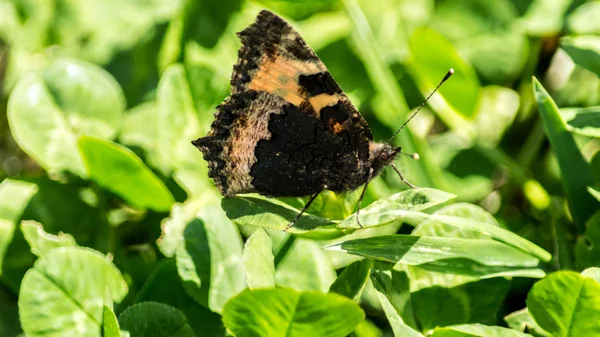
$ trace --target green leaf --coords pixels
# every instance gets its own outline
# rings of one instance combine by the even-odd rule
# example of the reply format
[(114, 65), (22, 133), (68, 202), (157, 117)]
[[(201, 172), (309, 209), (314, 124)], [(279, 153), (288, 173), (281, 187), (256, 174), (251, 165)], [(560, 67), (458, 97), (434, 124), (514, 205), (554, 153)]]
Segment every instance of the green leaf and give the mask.
[(329, 292), (342, 295), (354, 300), (358, 299), (368, 280), (373, 265), (373, 261), (369, 259), (362, 259), (364, 260), (354, 262), (346, 267), (343, 272), (339, 275), (329, 289)]
[(273, 249), (273, 245), (271, 239), (265, 230), (259, 227), (248, 239), (245, 245), (243, 253), (247, 284), (250, 289), (261, 288), (275, 287), (275, 273)]
[(7, 112), (12, 134), (21, 148), (47, 170), (69, 170), (83, 177), (87, 176), (82, 160), (77, 149), (77, 137), (83, 134), (103, 138), (114, 138), (120, 129), (125, 104), (123, 94), (115, 80), (105, 71), (98, 66), (75, 60), (58, 60), (39, 73), (34, 73), (23, 78), (15, 88), (10, 97)]
[(186, 317), (178, 310), (174, 308), (164, 304), (152, 302), (145, 302), (134, 305), (128, 308), (119, 315), (119, 323), (122, 330), (128, 331), (131, 336), (168, 337), (195, 337), (194, 333), (187, 321)]
[(191, 91), (184, 67), (178, 63), (166, 69), (160, 80), (157, 91), (157, 104), (156, 135), (154, 147), (156, 151), (157, 163), (165, 174), (185, 166), (197, 167), (202, 161), (202, 154), (190, 142), (201, 136), (203, 131), (200, 127)]
[(574, 272), (566, 271), (560, 271), (551, 274), (546, 278), (536, 283), (527, 296), (527, 306), (535, 321), (545, 330), (553, 336), (559, 337), (568, 336), (593, 336), (600, 330), (600, 283), (590, 278), (582, 276)]
[(408, 212), (405, 215), (405, 221), (415, 224), (421, 223), (424, 219), (438, 222), (461, 229), (466, 229), (472, 232), (478, 232), (497, 241), (505, 243), (513, 247), (528, 253), (547, 263), (551, 259), (551, 255), (545, 250), (524, 238), (508, 230), (502, 228), (496, 225), (453, 216), (443, 215), (427, 215), (422, 213)]
[(439, 328), (436, 328), (431, 336), (434, 337), (523, 337), (530, 336), (532, 335), (502, 327), (494, 326), (488, 326), (480, 324), (466, 324), (464, 325), (458, 325)]
[[(383, 225), (403, 217), (407, 211), (422, 211), (443, 203), (455, 197), (454, 195), (443, 191), (427, 188), (421, 188), (417, 189), (412, 189), (400, 192), (388, 198), (378, 200), (361, 210), (360, 215), (361, 225), (365, 228)], [(336, 226), (341, 229), (360, 228), (356, 220), (356, 214), (353, 214)]]
[[(295, 218), (299, 211), (286, 204), (275, 199), (268, 199), (261, 197), (244, 197), (222, 198), (221, 205), (228, 218), (238, 225), (249, 226), (255, 226), (280, 230), (284, 230)], [(303, 214), (295, 226), (287, 230), (291, 233), (302, 233), (330, 224), (330, 220), (309, 214)], [(336, 229), (322, 229), (323, 234), (335, 237), (341, 235)]]
[(415, 330), (417, 327), (417, 323), (414, 315), (410, 290), (410, 283), (406, 273), (393, 270), (390, 263), (375, 262), (370, 278), (376, 291), (385, 313), (396, 336), (422, 336)]
[[(440, 98), (433, 97), (429, 102), (435, 109), (441, 119), (454, 129), (465, 124), (463, 119), (474, 119), (479, 95), (480, 85), (476, 74), (471, 65), (464, 61), (450, 42), (434, 30), (426, 28), (415, 30), (410, 40), (410, 49), (414, 60), (411, 66), (412, 72), (421, 91), (427, 95), (431, 93), (450, 68), (454, 68), (455, 73), (439, 90)], [(439, 55), (446, 55), (440, 59)]]
[(552, 36), (559, 33), (563, 29), (564, 16), (572, 2), (572, 0), (533, 0), (527, 9), (527, 11), (523, 17), (517, 23), (520, 28), (528, 32), (530, 35), (543, 37), (548, 36)]
[(108, 223), (105, 211), (98, 206), (100, 196), (93, 189), (81, 184), (70, 184), (58, 182), (44, 176), (27, 179), (28, 181), (37, 185), (38, 192), (32, 198), (23, 215), (23, 219), (34, 220), (42, 224), (46, 232), (55, 234), (61, 232), (70, 234), (82, 246), (91, 246), (102, 247), (107, 241), (105, 229)]
[(536, 336), (540, 336), (549, 337), (550, 335), (540, 327), (535, 321), (529, 312), (527, 308), (514, 312), (504, 317), (505, 320), (510, 328), (522, 332), (526, 331), (531, 332)]
[(482, 145), (495, 147), (502, 139), (505, 133), (513, 123), (519, 109), (520, 99), (518, 93), (510, 89), (499, 86), (486, 86), (480, 90), (480, 96), (476, 113), (476, 129), (478, 142)]
[(600, 283), (600, 268), (598, 267), (593, 267), (585, 269), (581, 273), (581, 275), (587, 277), (591, 278)]
[(574, 248), (575, 265), (578, 269), (582, 269), (600, 265), (600, 212), (597, 212), (590, 218), (586, 224), (586, 231), (584, 235), (578, 238)]
[(562, 47), (572, 59), (574, 63), (594, 73), (598, 76), (600, 76), (600, 37), (589, 35), (590, 36), (580, 35), (582, 36), (566, 37), (561, 38), (560, 42)]
[[(433, 220), (420, 222), (412, 232), (411, 235), (426, 236), (454, 237), (463, 238), (480, 239), (491, 238), (480, 231), (476, 231), (468, 228), (463, 228), (458, 226), (454, 226), (441, 222)], [(477, 205), (466, 203), (458, 203), (446, 206), (433, 213), (433, 215), (444, 215), (458, 217), (464, 219), (468, 219), (480, 222), (494, 226), (499, 226), (497, 220), (489, 213)]]
[(19, 313), (22, 326), (26, 334), (32, 336), (53, 336), (62, 335), (95, 336), (99, 334), (102, 327), (104, 296), (107, 287), (113, 300), (120, 303), (128, 291), (125, 280), (117, 268), (103, 255), (90, 249), (75, 247), (60, 247), (49, 251), (38, 259), (33, 268), (28, 271), (23, 279), (19, 295)]
[(274, 289), (245, 290), (226, 304), (223, 313), (223, 320), (227, 328), (237, 337), (253, 336), (278, 337), (299, 337), (303, 336), (324, 337), (346, 336), (365, 318), (364, 313), (356, 303), (345, 297), (335, 294), (324, 294), (316, 292), (299, 292), (289, 289), (278, 288)]
[(202, 306), (189, 296), (184, 289), (176, 266), (175, 259), (164, 259), (157, 264), (136, 296), (135, 303), (151, 301), (162, 303), (178, 309), (187, 317), (188, 324), (192, 327), (197, 337), (225, 336), (225, 328), (219, 315)]
[(323, 292), (327, 292), (336, 277), (335, 271), (329, 258), (320, 246), (314, 240), (300, 239), (296, 239), (276, 268), (275, 279), (276, 285), (299, 290), (315, 290)]
[(600, 109), (599, 105), (594, 107), (578, 108), (568, 108), (560, 109), (561, 118), (567, 123), (568, 130), (574, 133), (590, 137), (600, 138)]
[(79, 142), (80, 151), (91, 179), (103, 187), (115, 193), (128, 202), (136, 206), (161, 211), (169, 210), (174, 201), (172, 195), (160, 179), (130, 150), (118, 144), (108, 141), (91, 137), (81, 136)]
[(600, 201), (600, 191), (591, 187), (588, 187), (588, 191), (593, 197), (599, 201)]
[(199, 303), (209, 308), (215, 312), (220, 313), (227, 300), (242, 290), (246, 285), (242, 253), (242, 241), (237, 229), (225, 216), (220, 208), (215, 205), (204, 205), (200, 210), (192, 208), (187, 210), (191, 216), (175, 219), (164, 227), (163, 231), (174, 231), (178, 241), (175, 255), (179, 274), (183, 282), (185, 290)]
[(21, 230), (24, 236), (31, 248), (32, 253), (39, 257), (43, 255), (50, 250), (54, 248), (61, 247), (77, 246), (75, 239), (70, 234), (66, 234), (61, 232), (57, 235), (53, 235), (45, 232), (42, 224), (34, 221), (23, 221), (21, 224)]
[(600, 16), (600, 4), (596, 1), (592, 1), (581, 4), (567, 17), (567, 22), (570, 32), (578, 35), (587, 34), (600, 34), (600, 23), (596, 18)]
[(148, 159), (146, 160), (152, 164), (158, 160), (154, 158), (155, 146), (155, 139), (157, 139), (157, 133), (158, 125), (157, 120), (158, 110), (156, 102), (151, 101), (137, 105), (131, 109), (126, 111), (123, 123), (123, 128), (119, 136), (119, 141), (123, 144), (129, 146), (136, 146), (141, 148), (146, 152)]
[(121, 335), (117, 318), (115, 314), (111, 308), (105, 304), (103, 308), (103, 318), (102, 331), (104, 337), (121, 337)]
[(325, 247), (331, 250), (337, 250), (382, 261), (412, 265), (418, 265), (429, 263), (459, 274), (481, 272), (476, 270), (464, 269), (464, 261), (457, 260), (455, 265), (443, 261), (450, 259), (468, 259), (481, 264), (480, 268), (491, 267), (535, 267), (540, 263), (538, 259), (517, 249), (499, 242), (487, 240), (467, 239), (403, 235), (388, 235), (347, 241)]
[(510, 286), (510, 281), (505, 278), (497, 277), (463, 284), (449, 288), (437, 286), (422, 289), (412, 293), (412, 302), (415, 314), (419, 319), (421, 330), (426, 331), (441, 326), (445, 326), (457, 324), (485, 322), (490, 323), (495, 322), (498, 314), (501, 310)]
[(519, 16), (510, 0), (474, 0), (470, 1), (436, 3), (434, 16), (429, 23), (439, 32), (450, 39), (461, 55), (467, 58), (473, 65), (481, 79), (486, 82), (499, 83), (510, 83), (519, 77), (526, 63), (528, 54), (528, 45), (525, 33), (514, 29), (514, 21)]
[(557, 106), (538, 80), (533, 78), (533, 90), (544, 125), (545, 131), (558, 161), (561, 172), (561, 177), (566, 190), (572, 216), (579, 228), (579, 232), (583, 232), (585, 222), (594, 212), (600, 208), (600, 203), (591, 196), (586, 190), (587, 186), (592, 185), (594, 178), (589, 165), (584, 159), (575, 142), (572, 135), (567, 131), (566, 124), (562, 119), (559, 113)]
[(25, 182), (10, 179), (6, 179), (0, 183), (0, 277), (4, 268), (3, 263), (7, 250), (13, 238), (14, 233), (17, 227), (17, 223), (30, 200), (37, 190), (36, 185)]

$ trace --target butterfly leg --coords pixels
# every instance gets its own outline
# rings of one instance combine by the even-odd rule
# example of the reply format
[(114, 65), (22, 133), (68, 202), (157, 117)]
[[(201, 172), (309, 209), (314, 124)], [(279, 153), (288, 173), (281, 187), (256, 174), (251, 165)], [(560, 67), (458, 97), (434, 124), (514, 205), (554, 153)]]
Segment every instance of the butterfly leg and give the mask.
[(417, 188), (417, 186), (413, 184), (406, 180), (394, 164), (390, 164), (391, 166), (396, 172), (399, 176), (402, 182), (403, 182), (411, 188)]
[(358, 202), (357, 207), (356, 218), (357, 224), (358, 224), (360, 228), (364, 228), (360, 222), (359, 216), (360, 214), (361, 207), (362, 201), (368, 185), (372, 177), (373, 173), (373, 169), (371, 168), (369, 172), (369, 175), (367, 181), (364, 186), (361, 192)]
[(309, 200), (305, 205), (304, 207), (291, 223), (283, 230), (286, 231), (295, 225), (295, 224), (300, 218), (305, 211), (309, 208), (312, 203), (316, 198), (325, 188), (324, 188), (319, 191), (315, 193), (311, 196)]

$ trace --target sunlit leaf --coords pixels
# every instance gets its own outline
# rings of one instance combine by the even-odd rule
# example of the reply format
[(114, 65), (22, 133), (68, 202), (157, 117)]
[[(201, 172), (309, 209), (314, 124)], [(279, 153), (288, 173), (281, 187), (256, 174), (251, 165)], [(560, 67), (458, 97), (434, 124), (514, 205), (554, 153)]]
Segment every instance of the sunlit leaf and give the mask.
[(294, 290), (282, 288), (271, 288), (256, 290), (246, 290), (229, 301), (225, 306), (223, 313), (223, 320), (227, 328), (237, 337), (255, 336), (274, 337), (298, 337), (310, 335), (316, 337), (343, 337), (349, 334), (364, 318), (364, 314), (358, 305), (348, 298), (335, 294), (324, 294), (317, 292), (298, 292)]
[(127, 201), (136, 206), (162, 211), (169, 210), (174, 201), (172, 195), (166, 187), (142, 161), (130, 150), (116, 143), (86, 136), (82, 136), (79, 141), (79, 148), (90, 178), (103, 187), (117, 194)]
[(252, 289), (257, 288), (265, 288), (274, 287), (275, 283), (275, 275), (274, 258), (272, 248), (272, 243), (271, 239), (265, 230), (258, 228), (248, 239), (245, 245), (243, 253), (244, 263), (248, 287)]
[(41, 224), (34, 221), (25, 221), (21, 223), (21, 229), (25, 238), (30, 245), (32, 253), (39, 256), (54, 248), (61, 247), (78, 246), (75, 240), (71, 235), (60, 232), (58, 235), (53, 235), (45, 232), (43, 227)]
[[(360, 224), (365, 228), (383, 225), (403, 217), (407, 211), (421, 211), (443, 203), (455, 197), (455, 196), (449, 193), (437, 190), (425, 188), (419, 189), (412, 189), (400, 192), (388, 198), (378, 200), (360, 211)], [(353, 214), (336, 226), (341, 229), (360, 228), (356, 220), (356, 214)]]
[(600, 76), (600, 37), (596, 36), (583, 36), (567, 37), (561, 38), (561, 46), (573, 60), (574, 63), (594, 73), (598, 76)]
[(527, 297), (527, 307), (537, 323), (545, 330), (553, 336), (559, 337), (568, 336), (580, 336), (593, 335), (600, 330), (600, 283), (592, 279), (570, 271), (560, 271), (552, 274), (534, 285)]
[(78, 135), (86, 135), (109, 139), (114, 137), (121, 127), (123, 111), (125, 104), (123, 94), (115, 80), (107, 72), (95, 65), (75, 60), (58, 60), (42, 71), (25, 77), (21, 80), (11, 95), (7, 111), (12, 134), (22, 148), (42, 166), (49, 170), (69, 170), (83, 177), (88, 176), (77, 148)]
[[(513, 247), (494, 241), (486, 240), (411, 236), (412, 235), (388, 235), (347, 241), (326, 247), (328, 249), (341, 251), (383, 261), (412, 265), (419, 265), (428, 263), (458, 274), (470, 274), (479, 275), (486, 267), (493, 267), (489, 270), (494, 272), (494, 267), (535, 267), (539, 263), (538, 259)], [(469, 266), (459, 259), (467, 259), (478, 263), (478, 269), (475, 265)], [(457, 259), (453, 265), (452, 259)]]
[(585, 108), (568, 108), (560, 109), (561, 116), (567, 124), (569, 131), (582, 135), (590, 137), (600, 138), (600, 107), (589, 107)]
[[(97, 336), (100, 332), (102, 325), (105, 289), (109, 289), (110, 295), (115, 302), (120, 302), (126, 294), (128, 289), (123, 277), (117, 268), (104, 256), (97, 252), (90, 249), (75, 247), (60, 247), (49, 251), (37, 260), (33, 268), (28, 271), (23, 280), (19, 296), (20, 319), (24, 330), (28, 335), (35, 336), (75, 335), (82, 336)], [(50, 315), (54, 319), (47, 319)]]
[(540, 336), (549, 337), (549, 334), (540, 327), (535, 321), (529, 312), (527, 308), (514, 312), (504, 317), (505, 320), (510, 328), (519, 331), (524, 332), (526, 331), (534, 333), (535, 336)]
[(336, 276), (333, 266), (328, 256), (323, 250), (315, 241), (304, 239), (296, 239), (293, 243), (291, 247), (277, 266), (275, 276), (275, 281), (276, 285), (297, 290), (315, 290), (323, 292), (327, 292), (334, 281)]
[[(471, 66), (461, 58), (450, 42), (434, 30), (422, 28), (414, 32), (410, 40), (410, 47), (413, 58), (412, 68), (417, 83), (421, 91), (427, 95), (434, 89), (451, 67), (455, 70), (454, 75), (440, 88), (438, 97), (432, 97), (430, 103), (439, 115), (441, 119), (452, 127), (457, 127), (463, 124), (462, 118), (471, 119), (475, 118), (475, 110), (479, 96), (480, 85), (475, 72)], [(444, 54), (444, 59), (438, 56)]]
[(532, 335), (502, 327), (496, 326), (488, 326), (480, 324), (471, 324), (469, 325), (459, 325), (436, 328), (431, 336), (434, 337), (526, 337)]

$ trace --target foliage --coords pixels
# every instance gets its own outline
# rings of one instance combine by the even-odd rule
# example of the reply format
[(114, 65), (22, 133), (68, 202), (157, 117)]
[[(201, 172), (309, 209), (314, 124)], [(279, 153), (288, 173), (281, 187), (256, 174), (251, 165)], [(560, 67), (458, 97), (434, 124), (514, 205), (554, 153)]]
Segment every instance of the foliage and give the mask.
[[(600, 69), (600, 2), (577, 0), (459, 0), (197, 1), (192, 0), (70, 1), (0, 0), (0, 130), (0, 336), (356, 336), (591, 336), (600, 331)], [(368, 121), (376, 140), (387, 139), (423, 101), (451, 66), (456, 72), (393, 142), (408, 153), (418, 152), (422, 160), (397, 159), (405, 177), (422, 188), (407, 189), (391, 169), (369, 183), (358, 225), (355, 211), (360, 191), (321, 194), (291, 231), (282, 231), (304, 206), (305, 198), (269, 199), (254, 194), (222, 199), (208, 176), (206, 162), (190, 142), (208, 132), (215, 106), (228, 95), (228, 79), (240, 45), (234, 33), (249, 25), (262, 7), (274, 10), (297, 27)]]

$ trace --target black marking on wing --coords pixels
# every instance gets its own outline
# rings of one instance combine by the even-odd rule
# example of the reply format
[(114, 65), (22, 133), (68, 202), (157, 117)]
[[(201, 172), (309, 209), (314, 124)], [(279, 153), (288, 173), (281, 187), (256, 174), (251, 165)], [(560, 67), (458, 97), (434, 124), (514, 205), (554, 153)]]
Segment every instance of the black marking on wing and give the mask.
[(331, 95), (343, 93), (340, 87), (328, 71), (325, 71), (314, 74), (303, 74), (299, 75), (298, 82), (305, 92), (311, 97), (316, 96), (322, 94), (327, 94)]
[[(259, 140), (255, 149), (256, 162), (251, 169), (250, 173), (253, 178), (252, 183), (257, 192), (264, 195), (273, 196), (303, 196), (318, 192), (326, 185), (329, 190), (338, 191), (351, 190), (366, 182), (366, 173), (363, 168), (359, 167), (356, 151), (344, 138), (329, 131), (322, 122), (310, 114), (291, 104), (284, 106), (284, 113), (271, 115), (269, 123), (270, 139)], [(368, 142), (365, 138), (365, 143), (368, 147)]]
[(232, 93), (243, 91), (252, 78), (252, 72), (257, 69), (261, 62), (261, 58), (265, 57), (274, 58), (277, 53), (282, 54), (287, 57), (305, 61), (320, 61), (318, 57), (295, 30), (285, 21), (280, 17), (266, 10), (262, 10), (258, 15), (255, 22), (251, 25), (237, 34), (243, 44), (238, 53), (238, 60), (233, 72), (231, 80)]

